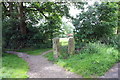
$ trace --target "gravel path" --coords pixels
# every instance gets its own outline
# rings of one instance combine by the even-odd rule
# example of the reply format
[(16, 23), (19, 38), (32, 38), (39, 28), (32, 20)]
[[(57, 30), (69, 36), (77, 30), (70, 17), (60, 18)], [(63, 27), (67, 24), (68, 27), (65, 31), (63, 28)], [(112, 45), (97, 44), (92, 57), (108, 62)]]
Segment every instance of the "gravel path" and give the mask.
[[(52, 63), (52, 62), (49, 61), (45, 58), (42, 56), (44, 55), (52, 51), (52, 50), (48, 51), (47, 51), (40, 55), (35, 56), (33, 55), (29, 55), (25, 53), (11, 51), (7, 51), (5, 52), (15, 54), (17, 55), (25, 60), (29, 63), (30, 69), (28, 73), (30, 79), (31, 78), (82, 78), (81, 76), (68, 71), (65, 71), (65, 69), (57, 65)], [(120, 63), (119, 63), (115, 65), (105, 74), (106, 75), (99, 77), (102, 78), (118, 78), (118, 71), (120, 74)], [(119, 69), (118, 67), (119, 64)], [(119, 76), (120, 78), (120, 75)]]
[(99, 77), (102, 78), (120, 78), (120, 74), (117, 73), (120, 73), (120, 63), (118, 63), (116, 64), (106, 73), (104, 74), (106, 75)]
[(81, 78), (81, 76), (68, 71), (65, 71), (65, 69), (55, 64), (54, 64), (46, 59), (46, 58), (43, 57), (43, 55), (51, 51), (44, 52), (42, 55), (38, 55), (36, 56), (30, 55), (23, 53), (11, 51), (7, 51), (7, 53), (11, 53), (15, 54), (24, 59), (29, 63), (30, 69), (28, 73), (30, 79), (31, 78)]

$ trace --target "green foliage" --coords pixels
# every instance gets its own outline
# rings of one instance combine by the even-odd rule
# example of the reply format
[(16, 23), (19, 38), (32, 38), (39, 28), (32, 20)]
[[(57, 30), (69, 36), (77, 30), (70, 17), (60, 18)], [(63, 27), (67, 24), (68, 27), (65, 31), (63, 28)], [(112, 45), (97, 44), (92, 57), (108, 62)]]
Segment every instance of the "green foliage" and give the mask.
[[(61, 59), (65, 59), (69, 56), (68, 51), (68, 38), (60, 38), (60, 54), (59, 58)], [(53, 52), (51, 53), (49, 53), (44, 56), (48, 58), (48, 60), (52, 61), (56, 60), (54, 58)]]
[(68, 46), (61, 46), (60, 49), (60, 54), (59, 58), (61, 58), (65, 59), (69, 56), (68, 51)]
[(61, 28), (62, 27), (65, 34), (69, 34), (73, 33), (73, 29), (74, 29), (70, 24), (66, 22), (62, 22)]
[(59, 58), (63, 58), (63, 59), (68, 57), (69, 56), (68, 51), (68, 38), (60, 38), (60, 54)]
[[(9, 49), (11, 46), (13, 46), (13, 48), (18, 46), (19, 43), (18, 40), (21, 39), (20, 37), (22, 36), (19, 34), (19, 31), (17, 30), (19, 26), (19, 21), (15, 19), (9, 19), (7, 20), (7, 19), (5, 19), (3, 20), (3, 30), (2, 31), (3, 31), (3, 47), (5, 47), (5, 48), (8, 47), (9, 44)], [(12, 42), (13, 44), (11, 44)], [(13, 43), (14, 42), (14, 43)], [(23, 43), (24, 43), (24, 42)], [(14, 45), (14, 46), (13, 45)]]
[(119, 51), (120, 49), (120, 34), (116, 35), (116, 33), (114, 36), (106, 38), (106, 37), (101, 38), (100, 41), (108, 45), (110, 45), (118, 49)]
[(19, 21), (15, 19), (6, 19), (8, 20), (4, 20), (3, 23), (3, 46), (4, 48), (17, 49), (27, 47), (42, 48), (50, 48), (52, 45), (51, 41), (46, 38), (48, 35), (45, 34), (37, 28), (35, 28), (30, 25), (28, 25), (28, 33), (26, 35), (22, 35), (20, 32), (19, 27)]
[(68, 44), (68, 38), (60, 38), (60, 45), (63, 46), (67, 46)]
[(66, 70), (73, 72), (74, 72), (83, 76), (84, 77), (95, 77), (104, 75), (115, 63), (120, 61), (120, 59), (118, 59), (118, 55), (120, 54), (114, 47), (109, 46), (99, 43), (88, 43), (90, 44), (86, 44), (88, 45), (78, 53), (80, 54), (71, 55), (66, 59), (60, 58), (56, 60), (54, 60), (53, 53), (47, 54), (45, 55), (48, 59), (49, 60), (55, 61), (55, 63), (61, 66), (66, 68)]
[(102, 2), (101, 4), (96, 3), (92, 6), (88, 6), (86, 10), (82, 10), (81, 8), (82, 12), (78, 15), (77, 14), (77, 18), (73, 19), (73, 23), (75, 27), (74, 34), (76, 42), (79, 42), (77, 43), (82, 42), (86, 43), (88, 42), (92, 42), (96, 41), (105, 36), (108, 37), (113, 35), (115, 31), (114, 31), (117, 26), (118, 22), (117, 24), (117, 9), (118, 7), (116, 3), (108, 2), (104, 3), (106, 2)]
[(57, 59), (54, 59), (54, 57), (53, 52), (49, 53), (48, 53), (43, 56), (47, 58), (48, 58), (49, 61), (55, 61)]
[(15, 55), (4, 53), (2, 54), (6, 55), (2, 57), (2, 69), (1, 67), (0, 71), (2, 71), (2, 74), (0, 74), (0, 79), (1, 77), (4, 78), (28, 78), (27, 71), (28, 73), (29, 66), (28, 68), (28, 63), (24, 61), (24, 60), (20, 58)]
[[(3, 39), (4, 43), (3, 48), (17, 49), (22, 48), (28, 47), (41, 48), (48, 48), (52, 47), (52, 38), (56, 37), (57, 36), (62, 33), (61, 24), (62, 24), (61, 19), (63, 15), (69, 15), (68, 11), (68, 7), (63, 2), (63, 4), (51, 2), (42, 2), (26, 3), (22, 2), (24, 9), (23, 9), (19, 11), (20, 5), (18, 5), (19, 3), (18, 4), (13, 2), (10, 3), (6, 2), (1, 3), (3, 4), (2, 9), (3, 7), (3, 15), (2, 19), (3, 23)], [(19, 16), (23, 15), (24, 15), (24, 17), (22, 16), (22, 19), (20, 19), (21, 17)], [(23, 33), (21, 33), (25, 31), (26, 31), (26, 35), (25, 32), (23, 35)], [(24, 26), (23, 24), (24, 22)], [(10, 5), (12, 6), (9, 6)]]
[(99, 43), (101, 42), (97, 42), (95, 43), (90, 43), (85, 46), (84, 49), (83, 49), (79, 52), (82, 54), (83, 53), (96, 54), (105, 54), (103, 53), (110, 55), (108, 54), (113, 55), (117, 60), (118, 58), (118, 50), (113, 47), (103, 44)]

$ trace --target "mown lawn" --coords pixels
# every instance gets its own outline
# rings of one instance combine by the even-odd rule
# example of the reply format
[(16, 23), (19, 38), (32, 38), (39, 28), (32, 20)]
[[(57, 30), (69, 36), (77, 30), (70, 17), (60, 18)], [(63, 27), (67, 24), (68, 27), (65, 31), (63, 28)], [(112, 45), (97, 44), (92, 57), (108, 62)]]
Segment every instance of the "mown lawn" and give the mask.
[(104, 75), (104, 73), (108, 71), (114, 64), (120, 61), (120, 59), (118, 59), (118, 54), (120, 54), (119, 51), (114, 48), (103, 44), (95, 43), (91, 43), (87, 45), (85, 49), (81, 50), (79, 54), (72, 55), (68, 56), (68, 58), (66, 59), (60, 58), (56, 60), (55, 60), (53, 56), (53, 52), (47, 54), (44, 56), (48, 58), (48, 60), (53, 61), (57, 64), (65, 68), (66, 70), (77, 73), (78, 74), (82, 75), (82, 76), (87, 78), (100, 76)]
[(18, 56), (11, 54), (3, 53), (4, 55), (2, 58), (2, 68), (0, 70), (2, 74), (0, 74), (0, 79), (1, 77), (4, 78), (28, 78), (27, 71), (28, 73), (29, 68), (28, 63), (21, 58), (18, 57)]

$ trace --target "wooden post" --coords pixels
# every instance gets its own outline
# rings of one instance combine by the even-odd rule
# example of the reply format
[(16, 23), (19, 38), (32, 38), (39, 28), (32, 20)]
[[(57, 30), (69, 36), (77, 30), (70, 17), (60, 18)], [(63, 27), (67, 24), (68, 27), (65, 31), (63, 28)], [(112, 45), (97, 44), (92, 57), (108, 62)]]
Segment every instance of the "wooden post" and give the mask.
[(60, 54), (60, 45), (59, 38), (54, 38), (53, 41), (53, 48), (54, 58), (58, 58)]
[(68, 45), (68, 53), (70, 54), (74, 54), (75, 50), (75, 43), (74, 38), (69, 38)]

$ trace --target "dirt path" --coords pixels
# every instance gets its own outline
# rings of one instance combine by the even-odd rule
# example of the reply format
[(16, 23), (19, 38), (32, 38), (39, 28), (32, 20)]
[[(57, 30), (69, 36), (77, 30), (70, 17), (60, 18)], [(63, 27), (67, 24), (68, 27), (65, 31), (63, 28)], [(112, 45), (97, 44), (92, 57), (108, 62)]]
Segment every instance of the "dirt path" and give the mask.
[(65, 71), (66, 70), (61, 67), (55, 64), (54, 64), (46, 59), (46, 58), (43, 57), (43, 55), (51, 51), (44, 52), (42, 55), (38, 55), (36, 56), (30, 55), (23, 53), (11, 51), (10, 51), (6, 53), (11, 53), (15, 54), (24, 59), (29, 63), (30, 69), (28, 73), (30, 79), (31, 78), (80, 78), (82, 77), (78, 75), (71, 72)]
[[(53, 50), (48, 50), (50, 51), (47, 51), (43, 53), (40, 55), (35, 56), (33, 55), (29, 55), (25, 53), (11, 51), (7, 51), (7, 53), (10, 53), (15, 54), (24, 59), (29, 63), (30, 69), (28, 73), (30, 79), (31, 78), (83, 78), (79, 75), (75, 74), (71, 72), (65, 71), (65, 69), (57, 65), (52, 63), (52, 62), (49, 61), (45, 58), (42, 56), (44, 55), (52, 51)], [(120, 73), (120, 69), (119, 67), (118, 69), (118, 64), (119, 66), (120, 68), (120, 65), (120, 63), (119, 63), (115, 65), (103, 76), (99, 77), (102, 78), (118, 78), (118, 70)]]

